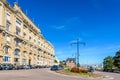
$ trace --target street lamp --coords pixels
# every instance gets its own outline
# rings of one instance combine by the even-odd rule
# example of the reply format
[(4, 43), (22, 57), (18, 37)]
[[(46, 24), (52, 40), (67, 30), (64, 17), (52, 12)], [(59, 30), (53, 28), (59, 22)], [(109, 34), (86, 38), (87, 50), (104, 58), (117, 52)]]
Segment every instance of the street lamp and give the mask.
[(85, 46), (86, 45), (85, 42), (80, 42), (78, 38), (76, 42), (73, 42), (69, 45), (73, 46), (71, 45), (76, 44), (77, 46), (77, 54), (76, 59), (77, 57), (76, 62), (76, 66), (79, 67), (79, 45), (81, 44)]

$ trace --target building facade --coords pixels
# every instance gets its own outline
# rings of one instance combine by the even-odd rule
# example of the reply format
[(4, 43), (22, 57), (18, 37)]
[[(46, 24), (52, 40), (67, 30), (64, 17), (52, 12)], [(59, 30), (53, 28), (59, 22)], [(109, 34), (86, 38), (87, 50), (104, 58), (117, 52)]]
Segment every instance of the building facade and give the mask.
[(9, 3), (5, 0), (0, 0), (0, 63), (10, 63), (16, 65), (26, 65), (24, 64), (31, 65), (46, 65), (50, 66), (54, 64), (54, 48), (52, 44), (43, 37), (45, 36), (42, 35), (40, 30), (21, 9), (16, 2), (15, 4), (14, 2), (14, 7), (11, 7)]
[(66, 61), (66, 66), (70, 68), (76, 67), (75, 66), (75, 58), (67, 58)]

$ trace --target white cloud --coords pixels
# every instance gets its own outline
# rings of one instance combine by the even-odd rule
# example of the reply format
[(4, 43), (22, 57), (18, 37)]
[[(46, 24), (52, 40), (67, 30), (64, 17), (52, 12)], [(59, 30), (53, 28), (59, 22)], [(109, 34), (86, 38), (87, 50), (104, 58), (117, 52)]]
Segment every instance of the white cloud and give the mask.
[(73, 17), (68, 19), (62, 23), (59, 24), (61, 25), (52, 25), (51, 27), (55, 29), (60, 30), (67, 28), (67, 29), (71, 27), (72, 26), (74, 26), (80, 24), (80, 22), (79, 17)]
[(61, 26), (57, 26), (54, 28), (58, 29), (62, 29), (66, 27), (63, 25)]

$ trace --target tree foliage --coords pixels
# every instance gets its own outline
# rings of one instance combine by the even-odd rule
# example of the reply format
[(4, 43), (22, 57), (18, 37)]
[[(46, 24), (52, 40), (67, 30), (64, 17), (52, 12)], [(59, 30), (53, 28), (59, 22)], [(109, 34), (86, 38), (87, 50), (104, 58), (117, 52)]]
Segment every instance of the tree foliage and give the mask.
[(58, 63), (58, 61), (56, 60), (54, 60), (54, 63)]
[(116, 51), (116, 55), (114, 57), (114, 65), (118, 68), (120, 68), (120, 49), (117, 53)]
[(114, 63), (113, 65), (114, 61), (114, 60), (112, 56), (109, 56), (105, 58), (103, 64), (104, 69), (110, 70), (111, 69), (114, 67)]

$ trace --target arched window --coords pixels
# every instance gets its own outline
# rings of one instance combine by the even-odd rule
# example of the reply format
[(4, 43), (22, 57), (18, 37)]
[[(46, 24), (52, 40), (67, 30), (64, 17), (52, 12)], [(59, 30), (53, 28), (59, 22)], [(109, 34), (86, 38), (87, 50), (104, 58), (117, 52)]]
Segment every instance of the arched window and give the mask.
[(19, 49), (15, 49), (15, 52), (14, 50), (15, 55), (19, 55), (20, 54), (20, 50)]
[(5, 50), (6, 55), (9, 51), (9, 46), (6, 45), (4, 49), (5, 49)]
[(16, 39), (15, 42), (16, 46), (19, 46), (20, 44), (20, 40)]

